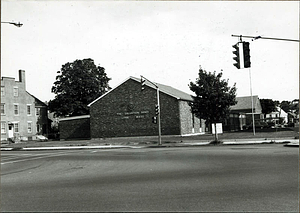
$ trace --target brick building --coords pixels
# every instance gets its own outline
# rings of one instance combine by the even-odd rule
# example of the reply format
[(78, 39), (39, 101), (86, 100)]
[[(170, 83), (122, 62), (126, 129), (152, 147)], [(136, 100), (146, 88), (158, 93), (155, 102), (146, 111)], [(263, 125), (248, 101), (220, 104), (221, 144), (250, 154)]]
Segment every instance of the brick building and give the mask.
[[(115, 137), (134, 136), (149, 136), (158, 134), (158, 124), (152, 123), (152, 119), (155, 115), (155, 106), (157, 102), (157, 92), (155, 87), (151, 84), (147, 82), (143, 91), (141, 89), (140, 79), (134, 77), (130, 77), (108, 92), (98, 98), (88, 105), (90, 108), (90, 122), (91, 138)], [(188, 94), (166, 85), (157, 84), (160, 90), (161, 131), (162, 135), (183, 135), (197, 133), (203, 133), (205, 130), (205, 121), (194, 116), (190, 109), (189, 102), (193, 101), (192, 97)]]
[(36, 135), (39, 134), (47, 135), (48, 128), (47, 105), (26, 91), (25, 76), (25, 70), (19, 70), (19, 81), (15, 81), (15, 78), (5, 77), (1, 77), (1, 140), (7, 140), (8, 138), (12, 138), (17, 141), (20, 140), (34, 140)]
[(59, 119), (59, 123), (60, 139), (66, 140), (73, 139), (90, 139), (90, 116), (88, 115), (83, 115), (81, 116), (77, 116), (62, 118)]

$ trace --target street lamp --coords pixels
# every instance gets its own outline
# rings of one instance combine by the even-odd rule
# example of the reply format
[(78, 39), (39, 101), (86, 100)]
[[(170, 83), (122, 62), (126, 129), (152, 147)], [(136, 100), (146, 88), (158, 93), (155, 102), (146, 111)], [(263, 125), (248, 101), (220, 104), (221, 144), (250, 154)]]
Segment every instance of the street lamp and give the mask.
[(18, 23), (14, 22), (1, 22), (1, 24), (4, 23), (12, 24), (18, 27), (21, 27), (23, 24), (19, 22)]

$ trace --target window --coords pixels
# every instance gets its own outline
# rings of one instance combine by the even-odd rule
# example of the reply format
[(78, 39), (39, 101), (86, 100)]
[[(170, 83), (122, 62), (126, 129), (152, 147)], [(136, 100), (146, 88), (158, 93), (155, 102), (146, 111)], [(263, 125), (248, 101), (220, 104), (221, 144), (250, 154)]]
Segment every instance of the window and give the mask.
[(14, 104), (14, 115), (19, 115), (19, 105), (18, 104)]
[(31, 105), (28, 104), (27, 107), (27, 115), (31, 115)]
[(1, 122), (1, 134), (5, 134), (6, 132), (6, 123), (5, 122)]
[(40, 125), (38, 123), (36, 127), (37, 127), (37, 133), (39, 133), (40, 129)]
[(27, 125), (28, 129), (27, 127), (28, 130), (28, 133), (32, 133), (32, 122), (28, 122), (28, 127)]
[(5, 115), (5, 104), (3, 103), (1, 103), (1, 115)]
[(15, 133), (19, 133), (19, 123), (14, 123), (14, 131)]
[(13, 89), (13, 93), (16, 98), (18, 95), (18, 87), (14, 87)]
[(36, 115), (39, 116), (40, 114), (40, 108), (35, 108), (36, 110)]
[(1, 86), (1, 96), (4, 96), (5, 94), (5, 87), (3, 86)]

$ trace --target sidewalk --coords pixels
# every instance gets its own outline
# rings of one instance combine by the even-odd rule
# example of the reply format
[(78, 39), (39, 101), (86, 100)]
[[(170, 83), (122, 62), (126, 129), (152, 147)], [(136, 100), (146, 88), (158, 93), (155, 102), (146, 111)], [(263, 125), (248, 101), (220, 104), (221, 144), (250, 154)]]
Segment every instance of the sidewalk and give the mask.
[[(64, 150), (87, 149), (107, 149), (130, 148), (142, 148), (183, 147), (206, 146), (213, 146), (210, 141), (206, 140), (190, 140), (171, 142), (173, 141), (169, 141), (162, 142), (162, 145), (158, 145), (157, 141), (145, 142), (132, 142), (124, 140), (118, 141), (120, 142), (107, 143), (107, 141), (103, 142), (102, 140), (95, 140), (73, 141), (61, 141), (39, 142), (22, 142), (11, 144), (1, 144), (1, 151), (14, 151), (21, 150), (25, 151), (50, 150)], [(272, 139), (255, 138), (255, 139), (234, 139), (223, 140), (220, 145), (247, 145), (270, 144), (282, 144), (289, 147), (299, 147), (299, 139), (288, 138)]]

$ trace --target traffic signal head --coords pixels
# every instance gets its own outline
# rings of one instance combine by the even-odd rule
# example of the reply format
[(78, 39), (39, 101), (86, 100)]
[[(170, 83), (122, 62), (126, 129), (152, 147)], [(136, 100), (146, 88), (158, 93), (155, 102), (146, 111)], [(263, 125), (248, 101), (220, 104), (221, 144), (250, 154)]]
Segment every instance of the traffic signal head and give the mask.
[(152, 123), (156, 124), (157, 122), (157, 117), (155, 116), (153, 117), (152, 118)]
[(249, 68), (251, 66), (250, 55), (250, 49), (249, 44), (251, 43), (247, 42), (243, 42), (243, 47), (244, 63), (244, 68)]
[(143, 91), (145, 88), (145, 82), (146, 80), (142, 78), (141, 79), (141, 90)]
[(157, 116), (159, 113), (159, 105), (156, 105), (155, 108), (155, 112)]
[(240, 58), (239, 43), (241, 42), (236, 43), (236, 44), (232, 46), (235, 50), (233, 51), (234, 57), (232, 58), (236, 61), (233, 65), (237, 67), (239, 70), (241, 67), (240, 62)]

